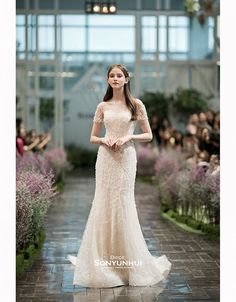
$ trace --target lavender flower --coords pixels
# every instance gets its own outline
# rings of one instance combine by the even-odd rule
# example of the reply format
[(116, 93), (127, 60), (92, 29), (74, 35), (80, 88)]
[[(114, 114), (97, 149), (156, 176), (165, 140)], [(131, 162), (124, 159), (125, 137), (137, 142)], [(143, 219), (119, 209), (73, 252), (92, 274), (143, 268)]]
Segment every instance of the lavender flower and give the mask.
[(33, 170), (41, 173), (44, 175), (51, 172), (52, 171), (50, 167), (49, 162), (40, 154), (30, 152), (26, 152), (22, 157), (16, 159), (16, 174), (20, 173), (23, 171)]
[(156, 177), (162, 179), (166, 180), (165, 179), (173, 174), (175, 174), (177, 173), (179, 168), (178, 165), (177, 161), (173, 158), (170, 157), (168, 153), (163, 152), (158, 155), (154, 168), (156, 173)]
[(52, 168), (59, 169), (64, 169), (68, 167), (68, 163), (66, 153), (64, 149), (60, 148), (51, 148), (53, 149), (46, 150), (44, 154), (45, 157), (48, 161), (52, 167)]
[(207, 174), (206, 178), (206, 182), (205, 183), (207, 189), (214, 194), (219, 194), (220, 192), (220, 173), (215, 173), (217, 174)]
[(206, 177), (206, 173), (204, 167), (200, 166), (198, 166), (194, 167), (191, 171), (190, 176), (190, 180), (193, 182), (197, 183), (202, 182), (204, 181)]
[(25, 166), (21, 171), (17, 166), (16, 185), (16, 243), (17, 251), (19, 251), (26, 243), (33, 242), (34, 236), (38, 234), (39, 230), (43, 227), (44, 221), (45, 216), (50, 205), (52, 200), (56, 193), (53, 187), (53, 175), (51, 171), (46, 174), (42, 174), (41, 172), (36, 170), (34, 165), (32, 165), (32, 169), (27, 171)]
[(156, 157), (151, 147), (147, 146), (143, 146), (139, 145), (137, 148), (137, 170), (138, 174), (143, 175), (151, 175), (151, 177), (154, 173), (154, 169), (155, 159)]

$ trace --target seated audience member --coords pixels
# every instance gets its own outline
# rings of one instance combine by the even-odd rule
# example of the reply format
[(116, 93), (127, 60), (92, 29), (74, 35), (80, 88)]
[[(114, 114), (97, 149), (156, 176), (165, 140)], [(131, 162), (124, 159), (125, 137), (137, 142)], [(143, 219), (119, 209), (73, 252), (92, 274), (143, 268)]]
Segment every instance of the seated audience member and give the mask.
[(155, 113), (151, 118), (151, 122), (150, 124), (153, 135), (153, 138), (157, 141), (155, 141), (159, 147), (160, 143), (161, 145), (160, 129), (160, 125), (158, 116)]
[(209, 110), (205, 113), (207, 122), (210, 126), (212, 130), (213, 126), (215, 114), (212, 110)]
[(161, 124), (159, 133), (161, 138), (161, 147), (168, 147), (170, 142), (169, 140), (170, 140), (172, 133), (172, 128), (170, 122), (168, 118), (164, 118)]
[(33, 151), (33, 152), (37, 151), (37, 146), (40, 142), (40, 139), (37, 134), (35, 129), (33, 129), (29, 131), (26, 136), (25, 141), (26, 147), (27, 145), (27, 150), (29, 151)]
[(216, 174), (220, 172), (220, 166), (219, 155), (217, 154), (212, 154), (209, 161), (209, 168), (207, 172), (208, 173), (212, 175)]
[(206, 128), (210, 131), (211, 130), (211, 126), (208, 124), (206, 114), (203, 112), (202, 111), (199, 115), (199, 120), (198, 127), (203, 128), (201, 129)]
[(196, 135), (198, 126), (199, 119), (197, 114), (192, 114), (189, 119), (186, 127), (186, 132), (192, 135)]
[(210, 157), (209, 158), (209, 154), (206, 150), (202, 150), (204, 151), (199, 152), (197, 162), (198, 164), (202, 162), (208, 162)]
[(17, 151), (19, 155), (23, 156), (24, 152), (27, 151), (27, 146), (25, 145), (26, 129), (23, 125), (21, 125), (17, 132), (16, 139), (16, 151)]

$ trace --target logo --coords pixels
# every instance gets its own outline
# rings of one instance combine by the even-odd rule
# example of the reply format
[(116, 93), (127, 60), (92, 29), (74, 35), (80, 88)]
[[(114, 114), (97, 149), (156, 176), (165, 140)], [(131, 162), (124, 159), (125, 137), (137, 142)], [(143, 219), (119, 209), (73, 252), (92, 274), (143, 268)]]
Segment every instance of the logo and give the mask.
[(97, 266), (105, 267), (109, 268), (123, 268), (121, 269), (128, 268), (133, 268), (138, 266), (142, 266), (142, 261), (140, 260), (134, 259), (136, 260), (130, 259), (126, 259), (125, 256), (117, 256), (111, 255), (109, 260), (105, 260), (97, 259), (94, 260), (94, 265)]

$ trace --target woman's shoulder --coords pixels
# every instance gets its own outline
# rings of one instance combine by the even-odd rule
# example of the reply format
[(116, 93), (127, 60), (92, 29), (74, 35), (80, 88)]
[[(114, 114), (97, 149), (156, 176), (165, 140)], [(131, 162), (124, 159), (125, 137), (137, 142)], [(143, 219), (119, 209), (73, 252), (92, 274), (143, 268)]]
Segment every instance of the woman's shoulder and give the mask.
[(101, 102), (97, 104), (97, 109), (102, 110), (104, 109), (105, 103), (106, 102), (102, 101)]
[(137, 98), (135, 98), (135, 102), (138, 108), (143, 108), (145, 106), (143, 102), (141, 102), (143, 101)]
[(148, 118), (146, 108), (144, 104), (140, 99), (136, 98), (137, 118), (139, 120), (148, 120)]

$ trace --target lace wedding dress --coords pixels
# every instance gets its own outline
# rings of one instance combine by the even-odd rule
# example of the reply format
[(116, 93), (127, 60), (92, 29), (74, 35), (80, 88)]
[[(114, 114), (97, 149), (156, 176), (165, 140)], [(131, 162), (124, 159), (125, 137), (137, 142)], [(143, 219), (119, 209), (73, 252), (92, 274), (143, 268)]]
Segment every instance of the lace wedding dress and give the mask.
[[(95, 287), (99, 288), (108, 287), (113, 287), (121, 285), (142, 286), (146, 286), (155, 284), (166, 278), (171, 268), (171, 264), (165, 255), (158, 257), (152, 256), (148, 249), (142, 233), (138, 218), (134, 195), (137, 159), (134, 143), (130, 141), (122, 146), (120, 150), (115, 152), (104, 145), (100, 145), (98, 149), (95, 171), (96, 177), (96, 184), (94, 198), (85, 229), (83, 234), (82, 241), (77, 257), (68, 254), (68, 259), (75, 267), (73, 285), (81, 285), (87, 287)], [(99, 123), (104, 123), (106, 131), (105, 137), (118, 138), (129, 134), (133, 134), (137, 121), (130, 121), (131, 113), (127, 110), (118, 111), (108, 106), (104, 101), (98, 104), (93, 121)], [(137, 99), (138, 107), (138, 120), (148, 119), (145, 107), (141, 100)]]

